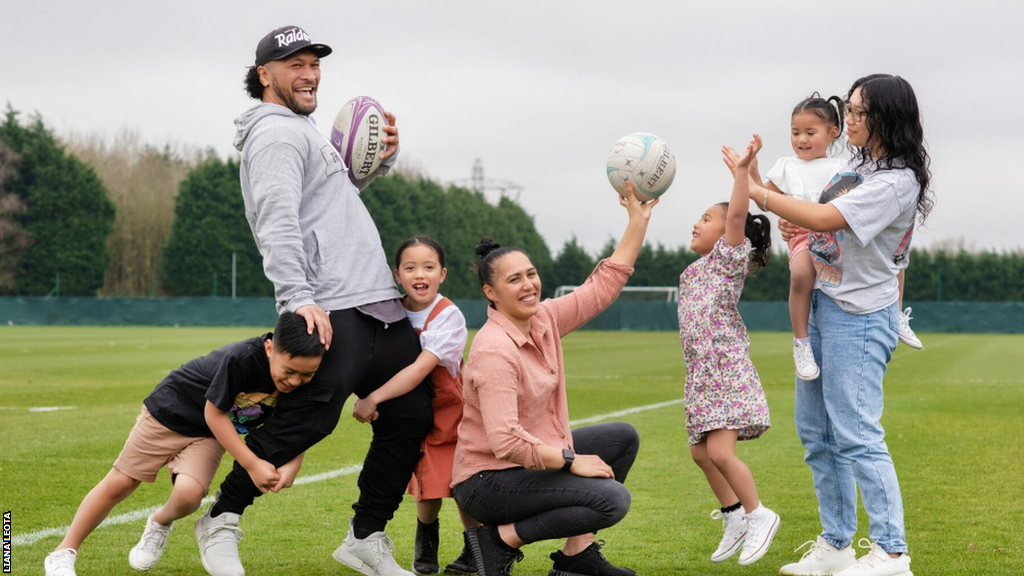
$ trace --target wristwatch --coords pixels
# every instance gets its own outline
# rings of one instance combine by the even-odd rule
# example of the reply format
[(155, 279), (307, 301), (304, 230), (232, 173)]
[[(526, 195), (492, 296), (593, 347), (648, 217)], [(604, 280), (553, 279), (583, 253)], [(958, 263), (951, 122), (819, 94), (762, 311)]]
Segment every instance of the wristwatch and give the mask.
[(562, 450), (562, 454), (565, 462), (561, 470), (565, 471), (569, 471), (573, 464), (575, 457), (575, 453), (570, 449), (566, 448)]

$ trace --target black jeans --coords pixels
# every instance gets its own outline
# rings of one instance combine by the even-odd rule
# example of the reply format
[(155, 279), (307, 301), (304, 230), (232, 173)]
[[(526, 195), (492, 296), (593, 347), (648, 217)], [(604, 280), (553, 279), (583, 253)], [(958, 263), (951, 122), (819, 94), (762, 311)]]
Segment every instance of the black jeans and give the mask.
[(479, 472), (453, 488), (454, 498), (469, 515), (486, 525), (514, 524), (517, 535), (526, 543), (591, 533), (618, 523), (628, 511), (631, 501), (630, 493), (623, 484), (636, 456), (639, 446), (639, 434), (629, 423), (610, 422), (573, 429), (573, 446), (578, 454), (595, 454), (612, 467), (616, 479), (583, 478), (562, 470), (533, 470), (517, 468)]
[[(289, 394), (281, 395), (277, 409), (262, 426), (247, 435), (246, 444), (257, 456), (277, 466), (287, 463), (331, 433), (336, 426), (347, 398), (352, 394), (365, 397), (415, 360), (421, 351), (418, 338), (407, 319), (387, 325), (354, 309), (330, 312), (333, 335), (332, 344), (313, 379)], [(422, 454), (421, 445), (434, 420), (431, 404), (432, 389), (428, 378), (409, 393), (378, 405), (379, 418), (372, 423), (373, 435), (358, 481), (360, 498), (353, 506), (356, 525), (381, 531), (399, 506), (408, 483)], [(221, 485), (220, 504), (228, 511), (239, 514), (261, 494), (243, 467), (236, 463)]]

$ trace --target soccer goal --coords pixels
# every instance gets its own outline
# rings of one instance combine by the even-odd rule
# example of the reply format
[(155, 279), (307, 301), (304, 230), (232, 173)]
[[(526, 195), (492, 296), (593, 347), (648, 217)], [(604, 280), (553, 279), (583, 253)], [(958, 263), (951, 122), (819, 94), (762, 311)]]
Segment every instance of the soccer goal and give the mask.
[[(678, 286), (660, 286), (632, 287), (626, 286), (622, 290), (618, 300), (639, 301), (655, 301), (678, 302)], [(563, 285), (558, 287), (555, 292), (554, 297), (559, 297), (574, 291), (578, 286)]]

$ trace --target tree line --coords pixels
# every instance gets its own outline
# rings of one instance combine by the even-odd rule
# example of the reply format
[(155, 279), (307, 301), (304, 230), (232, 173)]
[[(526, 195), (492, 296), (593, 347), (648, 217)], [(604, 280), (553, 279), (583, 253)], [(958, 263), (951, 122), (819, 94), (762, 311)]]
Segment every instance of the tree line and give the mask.
[[(272, 286), (263, 275), (261, 259), (245, 219), (236, 159), (221, 159), (213, 152), (143, 145), (135, 132), (121, 132), (109, 144), (101, 139), (75, 136), (59, 140), (37, 115), (24, 122), (9, 105), (0, 129), (0, 295), (141, 297), (158, 296), (229, 296), (234, 285), (237, 296), (273, 296)], [(539, 270), (547, 297), (559, 286), (582, 284), (599, 259), (612, 254), (615, 238), (593, 255), (571, 238), (553, 255), (528, 212), (505, 196), (493, 205), (481, 193), (455, 186), (445, 187), (419, 174), (400, 170), (378, 179), (360, 195), (378, 227), (389, 262), (397, 245), (413, 234), (428, 234), (445, 245), (448, 274), (442, 293), (454, 298), (480, 298), (480, 289), (473, 267), (476, 260), (474, 248), (482, 236), (524, 248)], [(912, 249), (905, 290), (906, 300), (1024, 301), (1024, 254)], [(684, 268), (699, 257), (687, 248), (646, 243), (639, 256), (630, 286), (675, 286)], [(742, 297), (747, 300), (786, 300), (789, 278), (786, 252), (776, 250), (766, 267), (748, 280)]]

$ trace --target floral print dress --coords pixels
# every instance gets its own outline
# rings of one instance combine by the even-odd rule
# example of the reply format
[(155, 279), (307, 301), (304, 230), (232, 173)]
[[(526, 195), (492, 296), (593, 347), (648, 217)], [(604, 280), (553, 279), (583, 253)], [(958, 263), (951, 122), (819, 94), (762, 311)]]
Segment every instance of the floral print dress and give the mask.
[(720, 429), (739, 430), (739, 441), (757, 438), (771, 426), (768, 405), (756, 370), (750, 358), (748, 333), (737, 308), (748, 270), (751, 245), (748, 239), (736, 247), (728, 245), (723, 237), (717, 241), (711, 252), (688, 266), (681, 275), (678, 308), (680, 336), (686, 367), (684, 399), (688, 442), (692, 445), (700, 443), (708, 432)]

